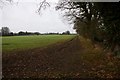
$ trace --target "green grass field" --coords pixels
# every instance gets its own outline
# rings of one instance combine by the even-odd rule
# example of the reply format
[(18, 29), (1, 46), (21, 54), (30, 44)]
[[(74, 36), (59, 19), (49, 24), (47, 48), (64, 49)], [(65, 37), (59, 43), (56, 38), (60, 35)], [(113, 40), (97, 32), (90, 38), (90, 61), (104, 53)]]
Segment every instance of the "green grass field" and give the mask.
[(16, 50), (20, 50), (33, 48), (42, 47), (52, 44), (56, 43), (57, 42), (68, 40), (74, 37), (76, 35), (42, 35), (36, 36), (38, 35), (34, 36), (14, 36), (2, 37), (2, 48), (3, 52)]

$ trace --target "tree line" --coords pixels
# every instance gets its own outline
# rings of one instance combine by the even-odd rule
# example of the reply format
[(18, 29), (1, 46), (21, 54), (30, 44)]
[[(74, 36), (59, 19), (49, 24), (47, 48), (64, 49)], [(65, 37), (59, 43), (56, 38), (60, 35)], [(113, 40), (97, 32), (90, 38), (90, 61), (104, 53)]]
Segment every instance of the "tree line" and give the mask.
[(34, 32), (26, 32), (28, 31), (25, 32), (21, 31), (17, 33), (11, 32), (9, 28), (7, 27), (2, 27), (2, 29), (0, 31), (0, 35), (5, 36), (13, 36), (26, 35), (60, 35), (58, 34), (63, 35), (70, 35), (71, 34), (70, 31), (66, 31), (61, 33), (57, 33), (53, 32), (52, 34), (52, 32), (48, 33), (44, 33)]
[(61, 11), (70, 23), (74, 24), (74, 28), (78, 34), (86, 38), (91, 39), (92, 42), (96, 42), (94, 41), (101, 42), (103, 44), (106, 49), (110, 49), (112, 52), (116, 52), (116, 51), (120, 53), (120, 2), (88, 2), (72, 2), (69, 0), (61, 0), (56, 7), (56, 10), (61, 10)]

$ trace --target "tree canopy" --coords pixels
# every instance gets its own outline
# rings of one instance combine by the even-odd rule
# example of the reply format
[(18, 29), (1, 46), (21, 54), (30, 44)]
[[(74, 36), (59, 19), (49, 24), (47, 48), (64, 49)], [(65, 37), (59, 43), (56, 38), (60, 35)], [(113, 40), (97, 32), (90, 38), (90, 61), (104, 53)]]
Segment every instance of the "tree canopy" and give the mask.
[(55, 8), (58, 10), (60, 10), (64, 12), (64, 16), (66, 16), (68, 20), (69, 21), (73, 23), (74, 25), (74, 29), (76, 29), (76, 32), (81, 35), (92, 40), (92, 41), (96, 40), (100, 41), (101, 40), (105, 44), (106, 48), (108, 48), (112, 50), (113, 52), (117, 46), (119, 50), (120, 44), (120, 13), (120, 2), (108, 2), (110, 3), (106, 2), (102, 2), (98, 3), (92, 2), (71, 2), (68, 0), (61, 0), (63, 1), (59, 2), (58, 6)]
[(7, 27), (2, 27), (1, 31), (3, 36), (5, 35), (9, 35), (10, 31), (11, 30)]

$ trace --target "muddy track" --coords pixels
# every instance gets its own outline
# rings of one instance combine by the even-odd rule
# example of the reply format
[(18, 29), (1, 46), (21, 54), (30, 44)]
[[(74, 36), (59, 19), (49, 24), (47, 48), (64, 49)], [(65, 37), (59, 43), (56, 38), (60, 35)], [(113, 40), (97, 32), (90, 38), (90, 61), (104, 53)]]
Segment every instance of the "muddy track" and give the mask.
[[(82, 52), (84, 52), (84, 48), (81, 45), (80, 41), (78, 37), (76, 37), (68, 41), (54, 44), (55, 45), (50, 45), (46, 47), (42, 48), (38, 48), (21, 51), (17, 51), (8, 53), (4, 53), (3, 51), (2, 60), (3, 74), (3, 78), (57, 78), (62, 77), (79, 78), (90, 78), (88, 71), (90, 71), (91, 67), (88, 63), (87, 65), (82, 61), (81, 56), (80, 58)], [(94, 76), (95, 75), (91, 76), (94, 77)], [(90, 64), (92, 64), (91, 62)]]
[(81, 62), (79, 56), (80, 52), (82, 51), (82, 47), (80, 46), (80, 42), (78, 38), (79, 37), (76, 37), (66, 42), (58, 43), (57, 44), (48, 46), (44, 48), (39, 48), (22, 51), (14, 52), (8, 53), (10, 54), (3, 53), (3, 58), (2, 63), (3, 69), (3, 77), (7, 78), (22, 77), (51, 77), (58, 76), (66, 74), (71, 73), (71, 76), (73, 76), (72, 73), (78, 73), (81, 69), (82, 67)]

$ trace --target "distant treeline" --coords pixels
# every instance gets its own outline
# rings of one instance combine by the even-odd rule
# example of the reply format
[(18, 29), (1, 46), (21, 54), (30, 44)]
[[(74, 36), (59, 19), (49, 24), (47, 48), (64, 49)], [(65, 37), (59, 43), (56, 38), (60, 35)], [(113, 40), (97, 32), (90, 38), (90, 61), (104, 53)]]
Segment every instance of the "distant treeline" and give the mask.
[(48, 33), (44, 33), (34, 32), (29, 32), (25, 31), (27, 32), (21, 31), (17, 33), (11, 32), (9, 28), (7, 27), (2, 27), (2, 29), (0, 31), (0, 35), (5, 36), (14, 36), (27, 35), (70, 35), (71, 34), (70, 31), (66, 31), (62, 33), (53, 33), (55, 32), (51, 33), (52, 32)]

